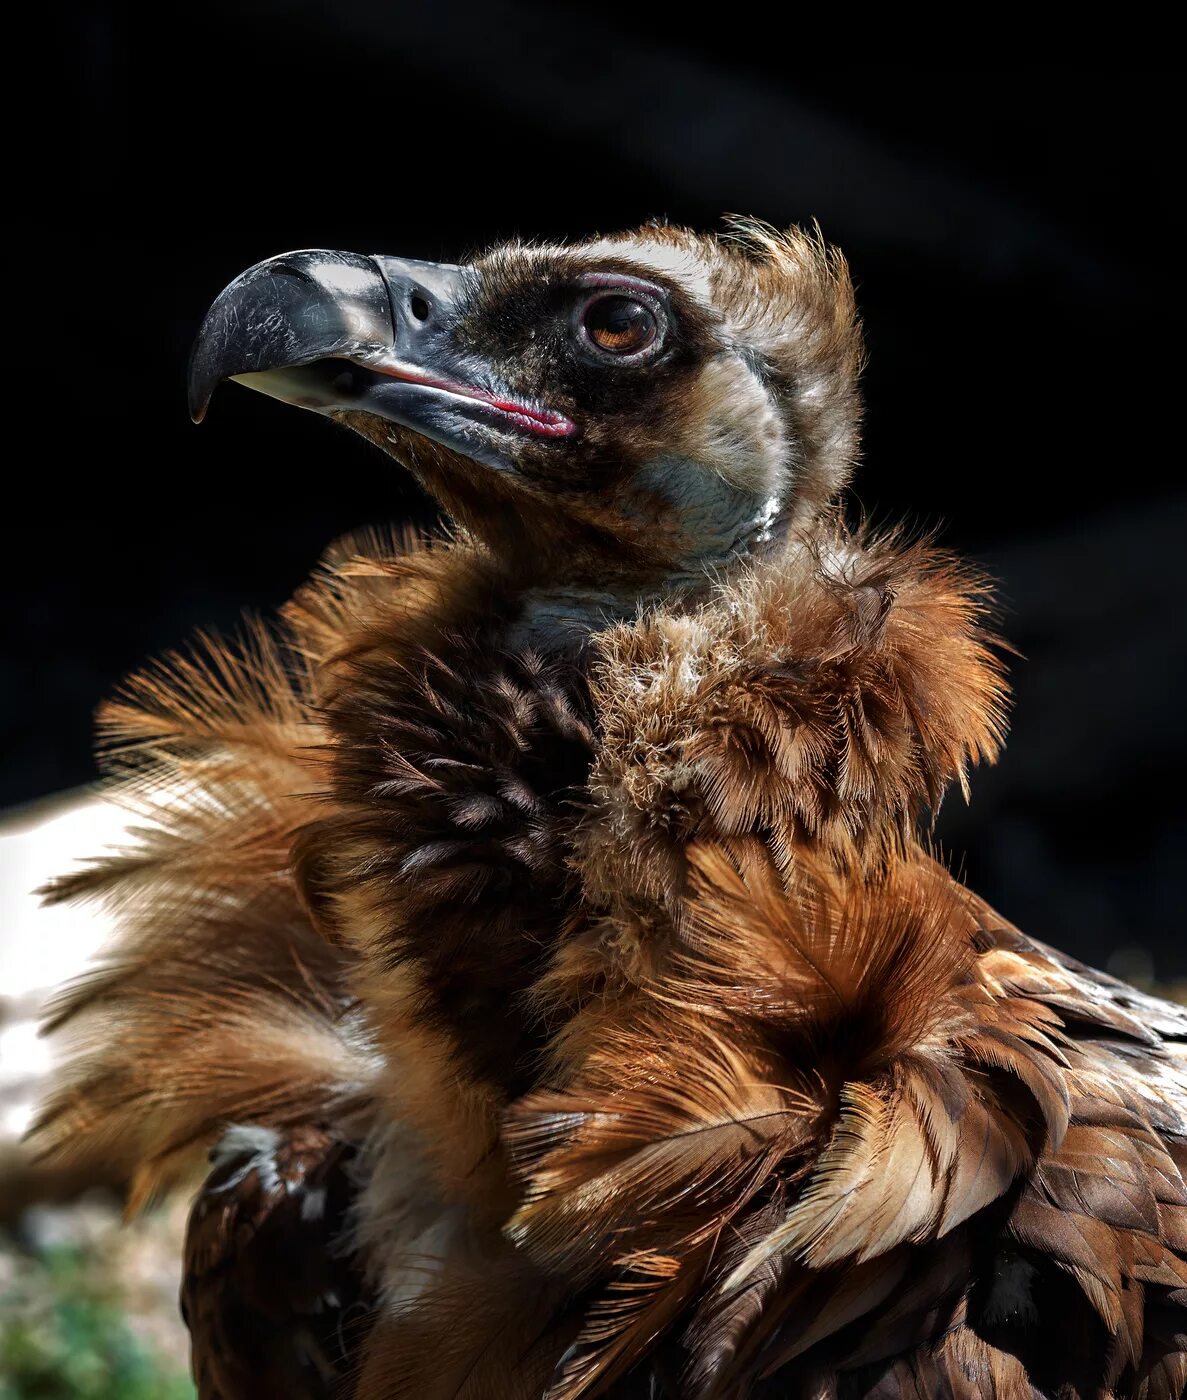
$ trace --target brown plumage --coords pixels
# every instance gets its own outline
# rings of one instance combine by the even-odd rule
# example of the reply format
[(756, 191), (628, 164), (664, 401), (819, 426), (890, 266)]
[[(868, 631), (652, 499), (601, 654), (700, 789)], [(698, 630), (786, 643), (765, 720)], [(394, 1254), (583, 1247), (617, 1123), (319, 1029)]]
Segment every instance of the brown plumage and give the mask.
[[(182, 1178), (210, 1147), (217, 1157), (191, 1217), (184, 1300), (202, 1396), (355, 1394), (360, 1400), (619, 1397), (1179, 1397), (1187, 1384), (1187, 1014), (1067, 959), (1013, 929), (935, 861), (920, 834), (947, 789), (1003, 743), (1005, 691), (980, 580), (931, 544), (846, 528), (834, 504), (855, 453), (859, 344), (845, 266), (813, 239), (740, 224), (723, 240), (660, 227), (568, 249), (502, 248), (462, 273), (382, 261), (398, 350), (334, 342), (332, 380), (291, 348), (246, 360), (220, 344), (210, 379), (239, 373), (354, 426), (416, 471), (458, 523), (434, 544), (374, 537), (340, 545), (279, 622), (145, 671), (104, 714), (107, 762), (144, 824), (131, 848), (61, 881), (53, 897), (114, 899), (125, 927), (108, 969), (65, 994), (59, 1013), (80, 1049), (37, 1131), (53, 1157), (133, 1180), (138, 1201)], [(400, 297), (410, 277), (421, 303), (409, 314), (452, 355), (446, 408), (381, 397), (440, 369), (441, 348), (406, 349)], [(344, 361), (373, 376), (341, 403)], [(619, 302), (589, 317), (607, 285)]]
[(193, 1340), (194, 1379), (201, 1395), (226, 1398), (245, 1395), (274, 1400), (309, 1392), (331, 1396), (340, 1391), (357, 1348), (365, 1342), (371, 1319), (362, 1264), (340, 1247), (355, 1186), (349, 1173), (355, 1152), (328, 1132), (308, 1124), (283, 1132), (252, 1126), (228, 1130), (215, 1150), (214, 1165), (189, 1217), (180, 1308)]

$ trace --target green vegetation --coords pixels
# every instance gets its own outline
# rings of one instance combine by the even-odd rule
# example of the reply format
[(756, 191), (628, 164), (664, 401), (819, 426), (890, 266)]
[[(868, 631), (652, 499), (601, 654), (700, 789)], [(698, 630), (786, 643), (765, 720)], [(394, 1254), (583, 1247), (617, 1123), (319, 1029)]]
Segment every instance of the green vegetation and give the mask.
[(37, 1256), (7, 1256), (8, 1269), (0, 1284), (0, 1400), (193, 1400), (193, 1386), (172, 1357), (164, 1355), (132, 1331), (120, 1300), (108, 1283), (90, 1267), (84, 1251), (71, 1247), (59, 1247)]

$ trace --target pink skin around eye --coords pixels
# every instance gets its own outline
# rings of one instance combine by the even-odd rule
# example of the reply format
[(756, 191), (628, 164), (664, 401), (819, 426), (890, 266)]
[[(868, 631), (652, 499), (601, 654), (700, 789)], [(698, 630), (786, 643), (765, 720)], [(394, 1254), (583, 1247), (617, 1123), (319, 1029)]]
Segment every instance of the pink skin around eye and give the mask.
[(608, 288), (638, 295), (650, 300), (655, 300), (658, 296), (656, 287), (643, 280), (622, 274), (612, 273), (584, 273), (579, 279), (581, 285), (592, 288)]

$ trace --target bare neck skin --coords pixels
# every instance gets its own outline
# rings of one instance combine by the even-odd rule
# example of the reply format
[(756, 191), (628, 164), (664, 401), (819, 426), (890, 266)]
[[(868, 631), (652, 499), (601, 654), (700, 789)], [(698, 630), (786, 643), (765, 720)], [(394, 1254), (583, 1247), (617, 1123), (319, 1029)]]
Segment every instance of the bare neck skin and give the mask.
[(604, 587), (575, 583), (532, 586), (522, 592), (522, 612), (511, 630), (511, 643), (542, 650), (582, 648), (592, 633), (631, 618), (661, 602), (678, 606), (699, 603), (725, 576), (765, 556), (783, 536), (784, 519), (772, 505), (737, 523), (739, 532), (725, 547), (652, 581)]

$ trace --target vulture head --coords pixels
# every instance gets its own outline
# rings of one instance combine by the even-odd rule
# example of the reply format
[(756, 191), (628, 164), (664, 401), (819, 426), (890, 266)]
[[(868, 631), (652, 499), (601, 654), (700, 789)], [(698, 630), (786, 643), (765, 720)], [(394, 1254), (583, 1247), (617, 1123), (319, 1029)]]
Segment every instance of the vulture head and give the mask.
[(851, 285), (842, 259), (814, 237), (736, 221), (718, 238), (660, 225), (571, 246), (502, 245), (464, 266), (319, 250), (286, 253), (253, 266), (222, 291), (204, 320), (190, 364), (190, 407), (201, 419), (216, 385), (227, 378), (342, 422), (408, 467), (454, 520), (537, 583), (619, 585), (638, 592), (667, 579), (696, 575), (814, 518), (847, 480), (856, 450), (860, 345)]

